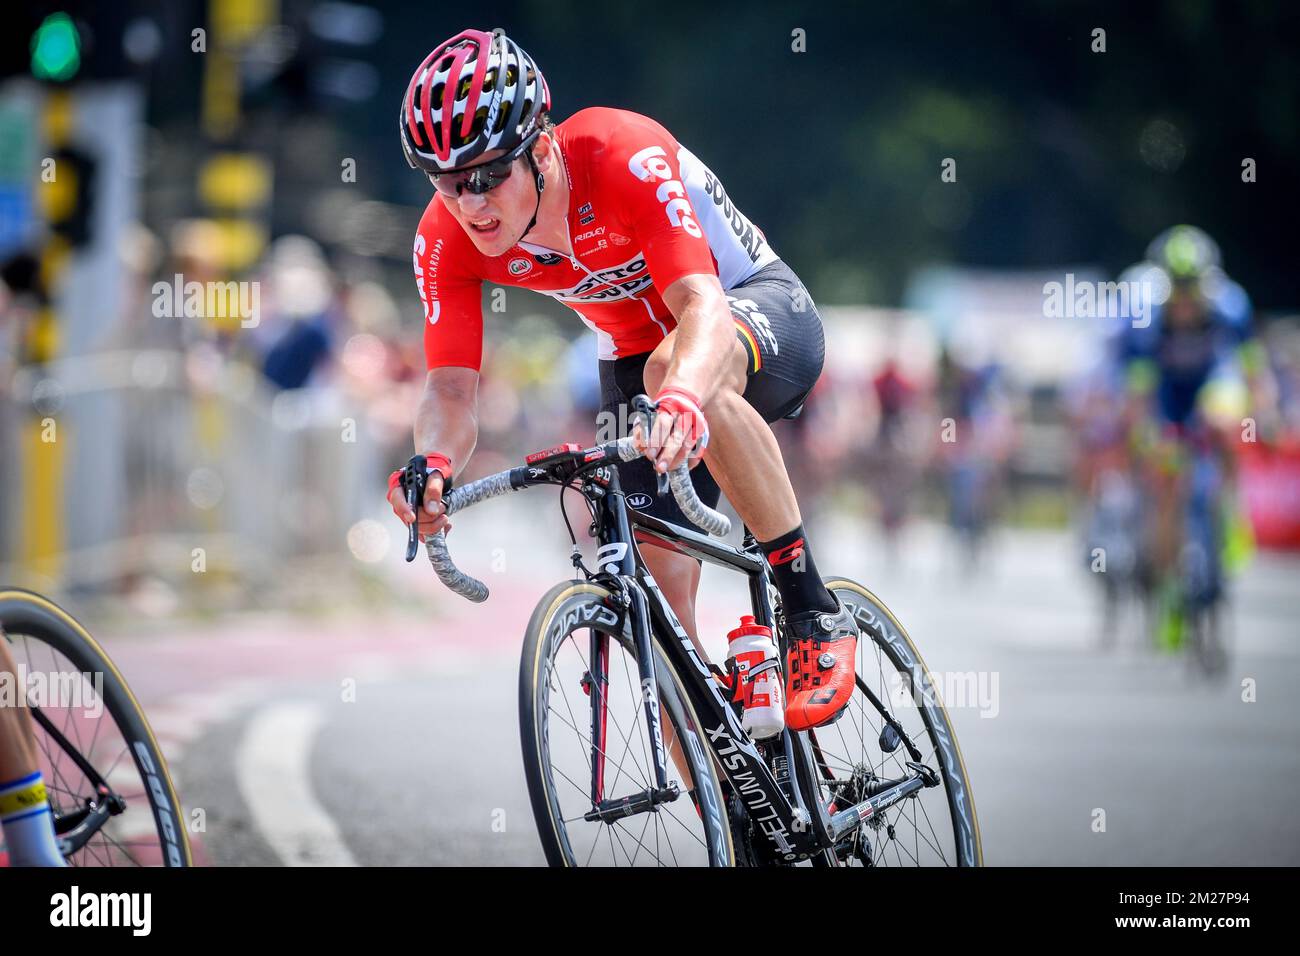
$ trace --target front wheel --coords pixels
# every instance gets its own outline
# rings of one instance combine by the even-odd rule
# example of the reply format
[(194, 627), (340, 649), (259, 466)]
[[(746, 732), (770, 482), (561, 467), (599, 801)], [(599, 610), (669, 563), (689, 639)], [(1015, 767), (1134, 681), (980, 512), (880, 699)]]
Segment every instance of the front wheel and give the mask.
[(529, 623), (523, 648), (520, 675), (520, 714), (523, 761), (538, 832), (549, 864), (556, 866), (731, 866), (735, 859), (725, 803), (701, 725), (678, 676), (655, 639), (652, 643), (669, 791), (677, 790), (675, 799), (659, 793), (655, 786), (654, 759), (635, 649), (625, 615), (616, 612), (608, 589), (582, 580), (558, 584), (540, 601)]
[(1208, 679), (1217, 679), (1225, 674), (1228, 662), (1227, 646), (1223, 636), (1222, 602), (1215, 602), (1192, 610), (1187, 614), (1185, 627), (1188, 635), (1192, 657), (1202, 676)]
[(920, 762), (936, 771), (939, 783), (900, 801), (863, 825), (834, 852), (834, 863), (876, 866), (982, 866), (981, 841), (969, 779), (953, 729), (930, 672), (904, 628), (880, 600), (865, 587), (846, 578), (827, 578), (824, 583), (852, 613), (862, 633), (857, 652), (856, 690), (844, 714), (835, 722), (808, 732), (824, 798), (838, 810), (869, 797), (892, 781), (912, 776), (912, 754), (882, 714), (881, 705), (920, 752)]
[(164, 759), (141, 708), (120, 673), (93, 637), (67, 612), (41, 595), (17, 588), (0, 588), (0, 635), (19, 674), (26, 712), (31, 715), (41, 770), (56, 828), (68, 863), (75, 866), (190, 866), (191, 856), (179, 802)]

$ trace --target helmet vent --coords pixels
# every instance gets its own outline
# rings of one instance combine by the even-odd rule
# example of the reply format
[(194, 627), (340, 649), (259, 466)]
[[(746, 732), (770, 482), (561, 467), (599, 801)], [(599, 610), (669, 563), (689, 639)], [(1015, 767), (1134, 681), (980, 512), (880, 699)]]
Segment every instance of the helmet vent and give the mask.
[(453, 148), (459, 148), (476, 139), (482, 132), (486, 121), (487, 107), (483, 106), (476, 111), (468, 135), (461, 136), (461, 126), (464, 116), (463, 112), (454, 117), (452, 127), (453, 134), (452, 141)]

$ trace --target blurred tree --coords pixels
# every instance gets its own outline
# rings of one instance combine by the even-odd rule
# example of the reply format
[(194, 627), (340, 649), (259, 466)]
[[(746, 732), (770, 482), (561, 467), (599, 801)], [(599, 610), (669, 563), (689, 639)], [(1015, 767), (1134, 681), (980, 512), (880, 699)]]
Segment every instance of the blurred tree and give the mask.
[[(256, 135), (292, 141), (328, 123), (337, 146), (293, 156), (292, 170), (277, 169), (277, 182), (338, 182), (339, 154), (359, 158), (358, 187), (373, 197), (421, 207), (429, 198), (428, 182), (405, 169), (392, 123), (411, 70), (435, 43), (470, 25), (505, 27), (544, 65), (560, 120), (589, 104), (622, 107), (654, 115), (717, 171), (740, 207), (768, 232), (776, 249), (806, 277), (820, 301), (897, 301), (912, 269), (941, 260), (1002, 269), (1096, 262), (1115, 272), (1137, 258), (1151, 236), (1174, 221), (1195, 221), (1222, 242), (1226, 265), (1263, 307), (1293, 305), (1292, 220), (1300, 202), (1296, 116), (1300, 114), (1300, 14), (1289, 0), (1217, 3), (1206, 0), (1103, 5), (1037, 0), (981, 5), (946, 2), (866, 5), (767, 1), (596, 5), (576, 0), (485, 0), (464, 11), (414, 0), (381, 2), (383, 32), (359, 56), (377, 70), (377, 85), (362, 107), (343, 108), (318, 95), (273, 99)], [(179, 0), (156, 11), (164, 40), (150, 80), (150, 121), (183, 142), (197, 106), (196, 60), (182, 41), (206, 16), (202, 0)], [(53, 10), (67, 9), (97, 37), (80, 76), (117, 70), (122, 26), (153, 5), (127, 0), (121, 4), (34, 4), (0, 43), (3, 72), (28, 71), (30, 32)], [(298, 58), (312, 45), (304, 30), (320, 0), (281, 0), (281, 21), (299, 32)], [(1241, 164), (1255, 159), (1258, 182), (1242, 182)], [(955, 159), (956, 182), (939, 179), (944, 159)], [(1093, 52), (1095, 28), (1106, 30), (1106, 52)]]

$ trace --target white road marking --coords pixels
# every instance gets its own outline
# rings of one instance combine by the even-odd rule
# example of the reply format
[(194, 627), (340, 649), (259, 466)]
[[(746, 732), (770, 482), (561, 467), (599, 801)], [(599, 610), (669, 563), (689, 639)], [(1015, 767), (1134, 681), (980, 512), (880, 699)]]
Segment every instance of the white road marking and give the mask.
[(151, 728), (158, 739), (168, 738), (180, 741), (187, 741), (195, 739), (209, 721), (202, 713), (176, 707), (159, 706), (150, 710), (147, 715)]
[(320, 706), (302, 702), (275, 705), (257, 713), (250, 722), (236, 753), (235, 768), (239, 789), (261, 834), (287, 866), (357, 866), (343, 840), (342, 834), (311, 791), (309, 759), (313, 741), (324, 720)]

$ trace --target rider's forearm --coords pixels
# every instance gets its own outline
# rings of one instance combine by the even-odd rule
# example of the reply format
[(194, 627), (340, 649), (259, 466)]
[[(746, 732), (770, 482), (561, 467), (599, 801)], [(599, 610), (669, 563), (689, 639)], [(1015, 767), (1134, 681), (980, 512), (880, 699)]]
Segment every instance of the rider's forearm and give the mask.
[(460, 472), (473, 452), (477, 439), (477, 374), (467, 369), (434, 369), (429, 372), (415, 418), (414, 437), (416, 452), (421, 454), (440, 453), (450, 458), (454, 471)]
[(705, 409), (721, 383), (734, 346), (735, 328), (725, 296), (715, 282), (713, 288), (694, 289), (678, 303), (680, 310), (674, 309), (678, 324), (673, 350), (662, 387), (679, 387), (697, 396)]

